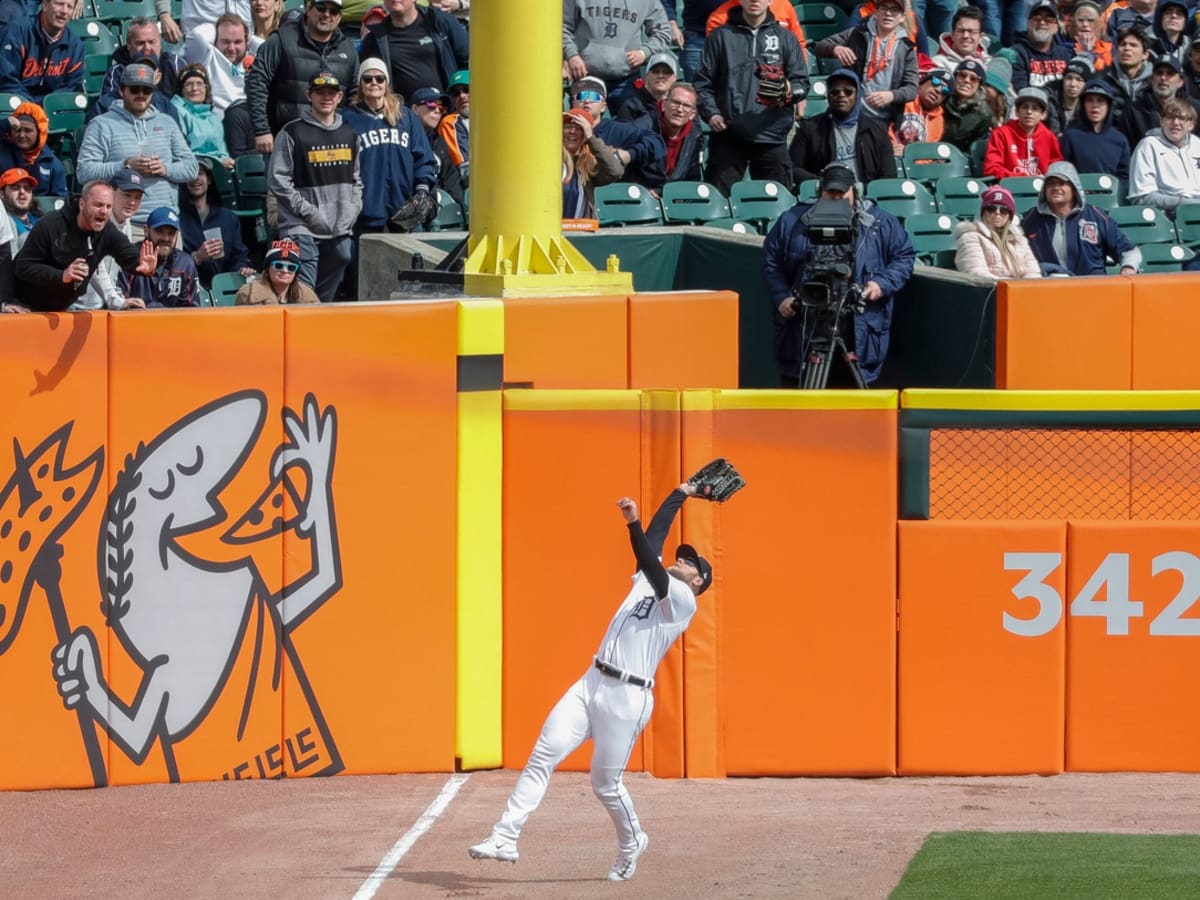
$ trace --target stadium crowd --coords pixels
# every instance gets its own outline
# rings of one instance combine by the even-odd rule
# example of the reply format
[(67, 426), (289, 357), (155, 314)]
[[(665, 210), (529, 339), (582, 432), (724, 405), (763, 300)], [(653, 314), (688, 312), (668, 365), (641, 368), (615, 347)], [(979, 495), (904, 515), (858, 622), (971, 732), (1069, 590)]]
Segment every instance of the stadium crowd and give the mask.
[[(276, 270), (324, 302), (354, 298), (358, 238), (364, 233), (422, 230), (438, 220), (439, 202), (468, 207), (470, 166), (469, 0), (210, 0), (142, 0), (138, 17), (108, 0), (1, 0), (0, 91), (10, 111), (0, 124), (0, 310), (9, 311), (196, 305), (223, 276), (252, 280)], [(563, 0), (563, 198), (566, 217), (597, 217), (596, 189), (616, 181), (639, 185), (657, 199), (671, 182), (704, 183), (725, 198), (743, 178), (775, 181), (802, 198), (830, 162), (845, 165), (862, 186), (903, 175), (906, 147), (942, 142), (967, 159), (979, 182), (977, 207), (954, 221), (960, 268), (1005, 277), (1138, 270), (1142, 258), (1104, 204), (1088, 202), (1086, 180), (1097, 173), (1119, 180), (1118, 205), (1140, 205), (1167, 220), (1200, 197), (1200, 40), (1200, 13), (1182, 0), (978, 0), (978, 6), (947, 0), (831, 0), (834, 16), (815, 26), (806, 6), (781, 0)], [(1044, 178), (1026, 197), (987, 189), (1014, 178)], [(257, 291), (255, 302), (293, 302), (300, 290)]]

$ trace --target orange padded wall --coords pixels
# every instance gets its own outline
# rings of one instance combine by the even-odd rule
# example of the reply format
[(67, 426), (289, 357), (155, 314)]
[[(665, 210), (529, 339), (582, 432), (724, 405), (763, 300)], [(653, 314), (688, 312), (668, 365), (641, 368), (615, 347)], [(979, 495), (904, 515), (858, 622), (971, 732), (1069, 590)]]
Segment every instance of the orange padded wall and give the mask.
[(1193, 338), (1200, 326), (1200, 309), (1196, 302), (1196, 290), (1200, 281), (1194, 273), (1157, 275), (1132, 279), (1132, 389), (1195, 389), (1200, 387), (1200, 356), (1195, 351)]
[(628, 386), (632, 388), (736, 388), (738, 384), (738, 295), (728, 291), (694, 292), (638, 293), (629, 297), (629, 371)]
[(616, 295), (591, 297), (547, 297), (509, 298), (504, 301), (504, 381), (511, 385), (523, 384), (540, 389), (621, 389), (627, 387), (627, 296)]
[[(791, 774), (890, 774), (895, 769), (895, 616), (897, 433), (896, 395), (892, 392), (822, 392), (748, 391), (720, 394), (711, 436), (713, 452), (734, 460), (751, 485), (718, 511), (714, 566), (723, 579), (716, 601), (726, 770), (732, 775)], [(685, 459), (700, 457), (685, 446)]]
[(1200, 614), (1196, 602), (1200, 589), (1200, 535), (1194, 523), (1137, 523), (1073, 522), (1069, 525), (1067, 591), (1071, 613), (1067, 630), (1067, 769), (1073, 771), (1200, 771), (1200, 668), (1197, 664), (1200, 635)]
[(1011, 389), (1099, 390), (1106, 389), (1124, 390), (1131, 387), (1132, 279), (1123, 275), (1082, 279), (1053, 278), (999, 282), (996, 324), (996, 387)]
[[(106, 486), (107, 390), (107, 315), (82, 313), (17, 316), (7, 314), (0, 329), (0, 380), (4, 385), (3, 439), (0, 443), (0, 685), (0, 789), (29, 789), (92, 786), (106, 778), (107, 744), (90, 719), (64, 708), (52, 672), (51, 651), (75, 629), (85, 626), (100, 636), (100, 654), (105, 654), (96, 569), (96, 547)], [(61, 546), (61, 558), (49, 548)]]
[(1025, 620), (1037, 615), (1038, 603), (1023, 589), (1019, 599), (1013, 592), (1029, 570), (1005, 570), (1006, 553), (1039, 553), (1058, 557), (1045, 588), (1062, 596), (1066, 576), (1061, 563), (1066, 543), (1066, 525), (1060, 521), (968, 522), (899, 522), (899, 613), (898, 768), (901, 775), (954, 774), (1059, 773), (1063, 768), (1064, 671), (1065, 626), (1061, 616), (1042, 636), (1020, 636), (1005, 629), (1005, 614)]
[[(635, 391), (509, 391), (504, 394), (504, 565), (503, 766), (522, 769), (549, 712), (567, 688), (587, 671), (612, 615), (629, 590), (634, 567), (627, 531), (616, 501), (643, 486), (643, 462), (640, 456), (641, 394)], [(587, 770), (590, 760), (590, 743), (564, 761), (566, 770)], [(637, 497), (640, 512), (650, 516), (661, 497)], [(642, 739), (633, 750), (630, 769), (643, 768)]]
[[(311, 698), (294, 683), (284, 684), (284, 736), (293, 736), (313, 727), (315, 701), (349, 774), (453, 770), (454, 764), (455, 650), (456, 306), (455, 302), (288, 309), (283, 398), (290, 409), (301, 411), (310, 392), (322, 409), (334, 408), (337, 430), (333, 489), (340, 563), (345, 581), (294, 631), (296, 655), (313, 687)], [(284, 580), (302, 590), (313, 567), (313, 542), (289, 530), (284, 541)]]

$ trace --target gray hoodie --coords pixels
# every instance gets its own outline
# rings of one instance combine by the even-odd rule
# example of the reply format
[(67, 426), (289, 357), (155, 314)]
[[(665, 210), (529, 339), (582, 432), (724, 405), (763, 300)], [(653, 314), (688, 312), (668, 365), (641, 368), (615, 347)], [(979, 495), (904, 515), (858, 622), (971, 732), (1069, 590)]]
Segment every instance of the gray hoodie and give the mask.
[(563, 17), (562, 38), (564, 59), (577, 55), (583, 56), (589, 73), (610, 82), (627, 77), (635, 71), (626, 58), (626, 52), (642, 50), (648, 58), (656, 53), (670, 51), (671, 32), (661, 0), (563, 0)]
[(360, 176), (357, 131), (337, 113), (329, 125), (318, 122), (308, 107), (301, 109), (300, 118), (287, 123), (276, 137), (269, 165), (268, 189), (277, 199), (278, 230), (281, 236), (307, 234), (319, 239), (350, 235), (362, 208), (363, 185)]
[(123, 168), (127, 159), (139, 156), (158, 156), (166, 166), (166, 177), (142, 175), (145, 185), (142, 205), (134, 223), (142, 223), (152, 210), (161, 206), (178, 209), (178, 186), (197, 178), (198, 163), (179, 127), (174, 120), (151, 105), (143, 115), (135, 118), (124, 107), (123, 100), (116, 100), (109, 111), (95, 118), (87, 127), (77, 155), (76, 177), (81, 185), (94, 180), (109, 181)]

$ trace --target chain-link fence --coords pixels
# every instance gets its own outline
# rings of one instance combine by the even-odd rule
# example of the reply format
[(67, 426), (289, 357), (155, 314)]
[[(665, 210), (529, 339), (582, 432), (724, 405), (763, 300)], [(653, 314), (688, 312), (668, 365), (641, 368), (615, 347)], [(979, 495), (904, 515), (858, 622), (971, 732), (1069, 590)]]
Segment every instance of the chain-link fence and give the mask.
[(983, 519), (1200, 520), (1200, 430), (1089, 429), (934, 429), (930, 431), (929, 514), (931, 519)]

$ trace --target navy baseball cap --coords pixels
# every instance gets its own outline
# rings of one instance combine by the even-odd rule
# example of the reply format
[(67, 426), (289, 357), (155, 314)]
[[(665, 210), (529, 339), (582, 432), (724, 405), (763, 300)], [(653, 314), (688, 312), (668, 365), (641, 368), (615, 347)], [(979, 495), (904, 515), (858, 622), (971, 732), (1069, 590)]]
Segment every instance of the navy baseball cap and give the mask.
[(159, 207), (152, 211), (146, 221), (146, 228), (170, 227), (178, 230), (180, 227), (180, 221), (178, 213), (170, 207)]
[(702, 585), (695, 591), (697, 595), (702, 594), (711, 584), (713, 575), (711, 566), (707, 560), (697, 552), (691, 544), (681, 544), (676, 551), (675, 558), (689, 562), (697, 568), (702, 578)]
[(448, 105), (448, 96), (444, 93), (433, 87), (422, 87), (413, 91), (409, 99), (410, 105), (417, 105), (430, 102), (440, 102), (444, 105)]
[(110, 184), (113, 189), (130, 192), (135, 191), (144, 192), (145, 186), (143, 177), (138, 173), (129, 169), (122, 169), (111, 179)]

